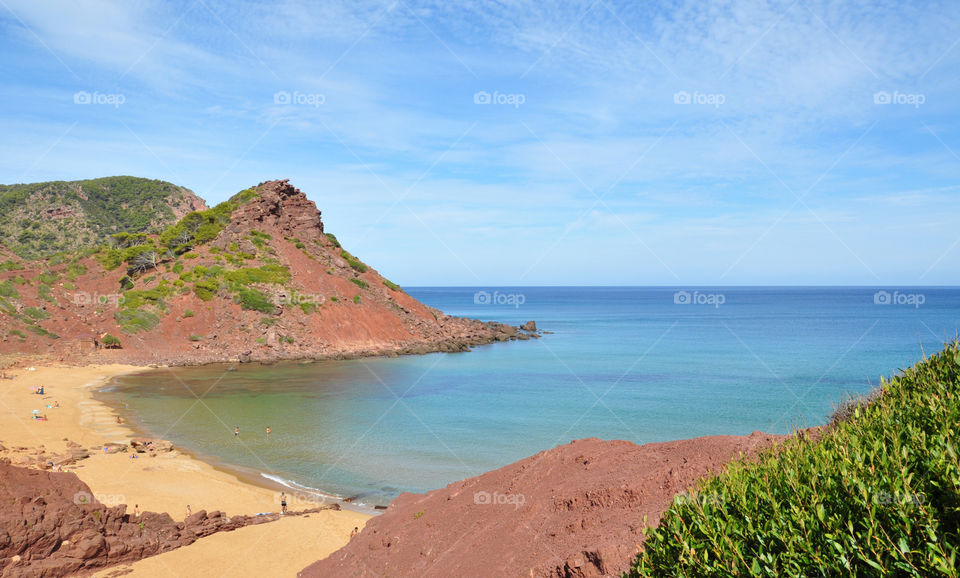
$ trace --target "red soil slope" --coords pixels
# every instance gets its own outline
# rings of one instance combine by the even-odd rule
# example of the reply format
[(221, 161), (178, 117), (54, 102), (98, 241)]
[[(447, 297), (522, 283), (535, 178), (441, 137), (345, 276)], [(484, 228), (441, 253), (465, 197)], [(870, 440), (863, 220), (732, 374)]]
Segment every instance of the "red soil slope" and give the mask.
[(380, 577), (385, 576), (450, 577), (563, 577), (618, 576), (627, 569), (643, 540), (644, 518), (654, 526), (677, 494), (695, 485), (698, 480), (742, 455), (751, 456), (786, 437), (756, 432), (748, 436), (717, 436), (639, 446), (625, 441), (580, 440), (535, 455), (505, 467), (422, 495), (404, 494), (395, 499), (384, 514), (371, 520), (355, 539), (328, 558), (306, 567), (300, 577)]

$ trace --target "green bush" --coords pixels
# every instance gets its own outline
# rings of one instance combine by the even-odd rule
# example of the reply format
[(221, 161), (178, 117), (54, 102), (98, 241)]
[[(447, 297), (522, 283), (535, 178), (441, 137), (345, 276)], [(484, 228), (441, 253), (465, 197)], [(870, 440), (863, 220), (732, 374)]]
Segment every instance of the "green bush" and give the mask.
[(109, 348), (112, 347), (117, 347), (121, 345), (121, 342), (119, 338), (110, 334), (105, 334), (101, 341), (102, 345)]
[(267, 296), (258, 290), (253, 288), (243, 288), (238, 291), (236, 297), (242, 308), (248, 310), (258, 311), (264, 313), (274, 313), (275, 305), (271, 302)]
[(23, 311), (24, 314), (30, 318), (36, 321), (43, 320), (49, 318), (49, 313), (41, 309), (34, 307), (26, 307)]
[(362, 300), (361, 295), (358, 294), (353, 297), (353, 302), (356, 304), (360, 304)]
[(340, 243), (334, 234), (330, 233), (325, 233), (326, 236), (332, 245), (336, 248), (341, 248), (341, 244)]
[(368, 287), (368, 283), (365, 281), (361, 279), (356, 278), (352, 278), (348, 280), (357, 286), (362, 289), (366, 289)]
[(795, 439), (777, 450), (766, 452), (757, 463), (733, 463), (723, 475), (705, 481), (693, 495), (675, 501), (656, 528), (649, 531), (644, 551), (638, 556), (628, 576), (706, 576), (710, 575), (791, 576), (957, 576), (960, 545), (960, 464), (957, 443), (960, 427), (960, 342), (954, 341), (941, 352), (921, 362), (889, 381), (882, 381), (883, 392), (870, 405), (853, 407), (851, 419), (840, 421), (817, 442)]
[(350, 267), (359, 272), (363, 273), (367, 271), (367, 266), (358, 259), (351, 254), (345, 250), (341, 250), (340, 256), (347, 262)]
[(124, 332), (132, 334), (141, 331), (147, 331), (151, 330), (157, 326), (159, 322), (159, 316), (148, 311), (132, 309), (123, 309), (115, 312), (114, 317), (117, 323)]
[(59, 339), (59, 335), (53, 333), (46, 330), (41, 327), (33, 325), (28, 325), (26, 329), (37, 335), (50, 338), (51, 339)]
[(194, 292), (198, 298), (204, 301), (210, 301), (215, 297), (219, 289), (219, 283), (214, 279), (204, 279), (194, 282)]
[(123, 294), (124, 299), (122, 305), (125, 308), (138, 309), (146, 305), (151, 305), (162, 309), (165, 308), (164, 298), (168, 297), (175, 291), (164, 282), (161, 285), (153, 289), (128, 291)]
[(203, 336), (196, 334), (191, 334), (188, 339), (192, 342), (196, 342), (201, 341), (203, 340)]
[(226, 272), (224, 276), (226, 280), (238, 286), (248, 286), (255, 283), (274, 284), (284, 284), (290, 281), (292, 276), (288, 268), (279, 264), (267, 264), (257, 268), (244, 268)]
[(16, 299), (20, 298), (20, 296), (14, 285), (14, 283), (9, 280), (7, 280), (0, 283), (0, 297), (12, 298)]
[(188, 309), (183, 312), (183, 317), (185, 318), (189, 318), (194, 317), (195, 314), (194, 311)]
[(11, 329), (8, 334), (19, 338), (22, 340), (26, 338), (25, 334), (21, 331), (16, 329)]
[(393, 291), (402, 291), (402, 287), (386, 279), (383, 279), (383, 284), (389, 289)]

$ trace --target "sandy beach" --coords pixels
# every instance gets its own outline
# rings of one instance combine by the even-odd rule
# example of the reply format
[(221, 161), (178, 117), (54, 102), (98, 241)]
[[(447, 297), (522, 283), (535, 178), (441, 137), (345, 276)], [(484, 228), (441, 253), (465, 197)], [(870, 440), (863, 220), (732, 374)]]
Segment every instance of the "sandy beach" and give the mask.
[[(92, 450), (111, 442), (126, 443), (137, 434), (123, 424), (118, 424), (113, 410), (92, 398), (92, 391), (111, 377), (144, 369), (123, 364), (79, 367), (36, 367), (33, 372), (22, 368), (6, 372), (15, 378), (0, 380), (0, 442), (7, 450), (1, 453), (16, 462), (26, 453), (12, 451), (15, 447), (42, 448), (46, 454), (66, 452), (68, 440)], [(188, 504), (193, 512), (220, 510), (228, 515), (251, 514), (280, 510), (276, 491), (244, 482), (194, 457), (176, 451), (131, 459), (131, 453), (108, 454), (103, 451), (91, 451), (92, 456), (66, 468), (88, 484), (98, 500), (107, 505), (126, 503), (130, 512), (136, 503), (142, 511), (168, 512), (175, 520), (183, 520)], [(251, 576), (293, 576), (304, 567), (347, 544), (352, 527), (364, 525), (370, 516), (352, 511), (325, 511), (211, 536), (186, 547), (126, 566), (111, 567), (95, 575), (190, 576), (210, 575)], [(292, 497), (289, 507), (293, 510), (315, 506)], [(42, 421), (31, 418), (34, 409), (49, 419)], [(45, 390), (41, 397), (32, 390), (42, 384)]]

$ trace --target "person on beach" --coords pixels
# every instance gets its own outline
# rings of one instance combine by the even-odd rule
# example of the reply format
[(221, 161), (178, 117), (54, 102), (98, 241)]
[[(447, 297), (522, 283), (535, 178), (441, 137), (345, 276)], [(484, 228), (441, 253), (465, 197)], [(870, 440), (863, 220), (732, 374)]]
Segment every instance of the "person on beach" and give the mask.
[(186, 506), (185, 519), (190, 517), (192, 514), (191, 508), (190, 505), (188, 505)]
[(358, 527), (356, 527), (351, 531), (350, 536), (351, 541), (359, 532), (359, 531)]
[(116, 418), (116, 423), (118, 424), (122, 424), (122, 420), (120, 416), (118, 415)]
[(138, 504), (135, 504), (134, 510), (133, 514), (136, 519), (138, 519), (140, 515), (140, 510)]
[(239, 435), (239, 427), (235, 425), (234, 432), (235, 437), (238, 437)]
[(280, 498), (281, 510), (281, 515), (285, 515), (287, 511), (287, 502), (285, 492), (281, 492)]
[(266, 434), (269, 438), (271, 431), (271, 429), (268, 425), (266, 428)]

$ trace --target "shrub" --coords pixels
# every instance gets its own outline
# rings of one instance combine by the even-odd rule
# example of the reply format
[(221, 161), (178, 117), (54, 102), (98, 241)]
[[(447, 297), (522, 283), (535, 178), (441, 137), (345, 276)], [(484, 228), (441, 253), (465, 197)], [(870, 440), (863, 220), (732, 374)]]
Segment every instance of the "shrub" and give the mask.
[(105, 334), (101, 341), (104, 347), (109, 348), (118, 348), (121, 346), (121, 342), (119, 338), (110, 334)]
[(702, 483), (693, 499), (675, 501), (656, 528), (649, 531), (644, 551), (637, 558), (629, 576), (667, 576), (743, 575), (760, 576), (957, 576), (960, 548), (960, 466), (956, 445), (960, 408), (960, 342), (955, 341), (939, 353), (919, 363), (888, 382), (882, 381), (883, 392), (869, 405), (855, 404), (850, 420), (840, 420), (815, 443), (797, 439), (766, 453), (758, 461), (733, 463), (724, 474)]
[(398, 285), (384, 278), (383, 283), (388, 289), (389, 289), (393, 291), (402, 291), (402, 288)]
[(49, 313), (41, 309), (34, 307), (28, 307), (23, 310), (24, 314), (30, 318), (36, 321), (43, 320), (49, 318)]
[(359, 272), (363, 273), (367, 271), (367, 266), (358, 259), (351, 254), (345, 250), (341, 250), (340, 256), (347, 262), (350, 267)]
[(194, 283), (194, 292), (198, 298), (204, 301), (210, 301), (215, 297), (219, 289), (219, 283), (214, 279), (202, 279), (204, 280), (199, 280)]
[(341, 248), (341, 245), (334, 234), (330, 233), (326, 233), (325, 235), (332, 245), (336, 248)]
[(275, 308), (274, 304), (270, 301), (268, 297), (259, 290), (252, 288), (242, 288), (237, 293), (237, 299), (243, 309), (258, 311), (264, 313), (273, 313)]
[(335, 303), (338, 302), (339, 302), (339, 298), (335, 296), (331, 296), (330, 299), (330, 301)]
[(132, 334), (141, 331), (147, 331), (151, 330), (157, 326), (159, 322), (159, 316), (148, 311), (133, 309), (122, 309), (115, 312), (114, 316), (117, 323), (124, 332)]
[(8, 334), (14, 336), (18, 337), (22, 340), (26, 338), (25, 334), (21, 331), (16, 329), (11, 329)]
[(350, 278), (352, 279), (348, 280), (357, 286), (362, 289), (364, 289), (368, 287), (368, 283), (365, 281), (361, 279), (355, 278)]
[(191, 310), (188, 309), (183, 312), (183, 317), (185, 318), (189, 318), (194, 317), (195, 313)]
[(196, 342), (201, 341), (203, 340), (203, 336), (196, 334), (191, 334), (188, 339), (192, 342)]
[(50, 332), (46, 330), (41, 327), (33, 325), (28, 325), (26, 329), (37, 335), (54, 339), (59, 339), (59, 336), (57, 334)]
[(16, 299), (21, 297), (20, 296), (14, 285), (9, 279), (0, 283), (0, 297), (12, 298)]
[(353, 297), (353, 302), (356, 304), (360, 304), (362, 300), (361, 295), (358, 294)]

